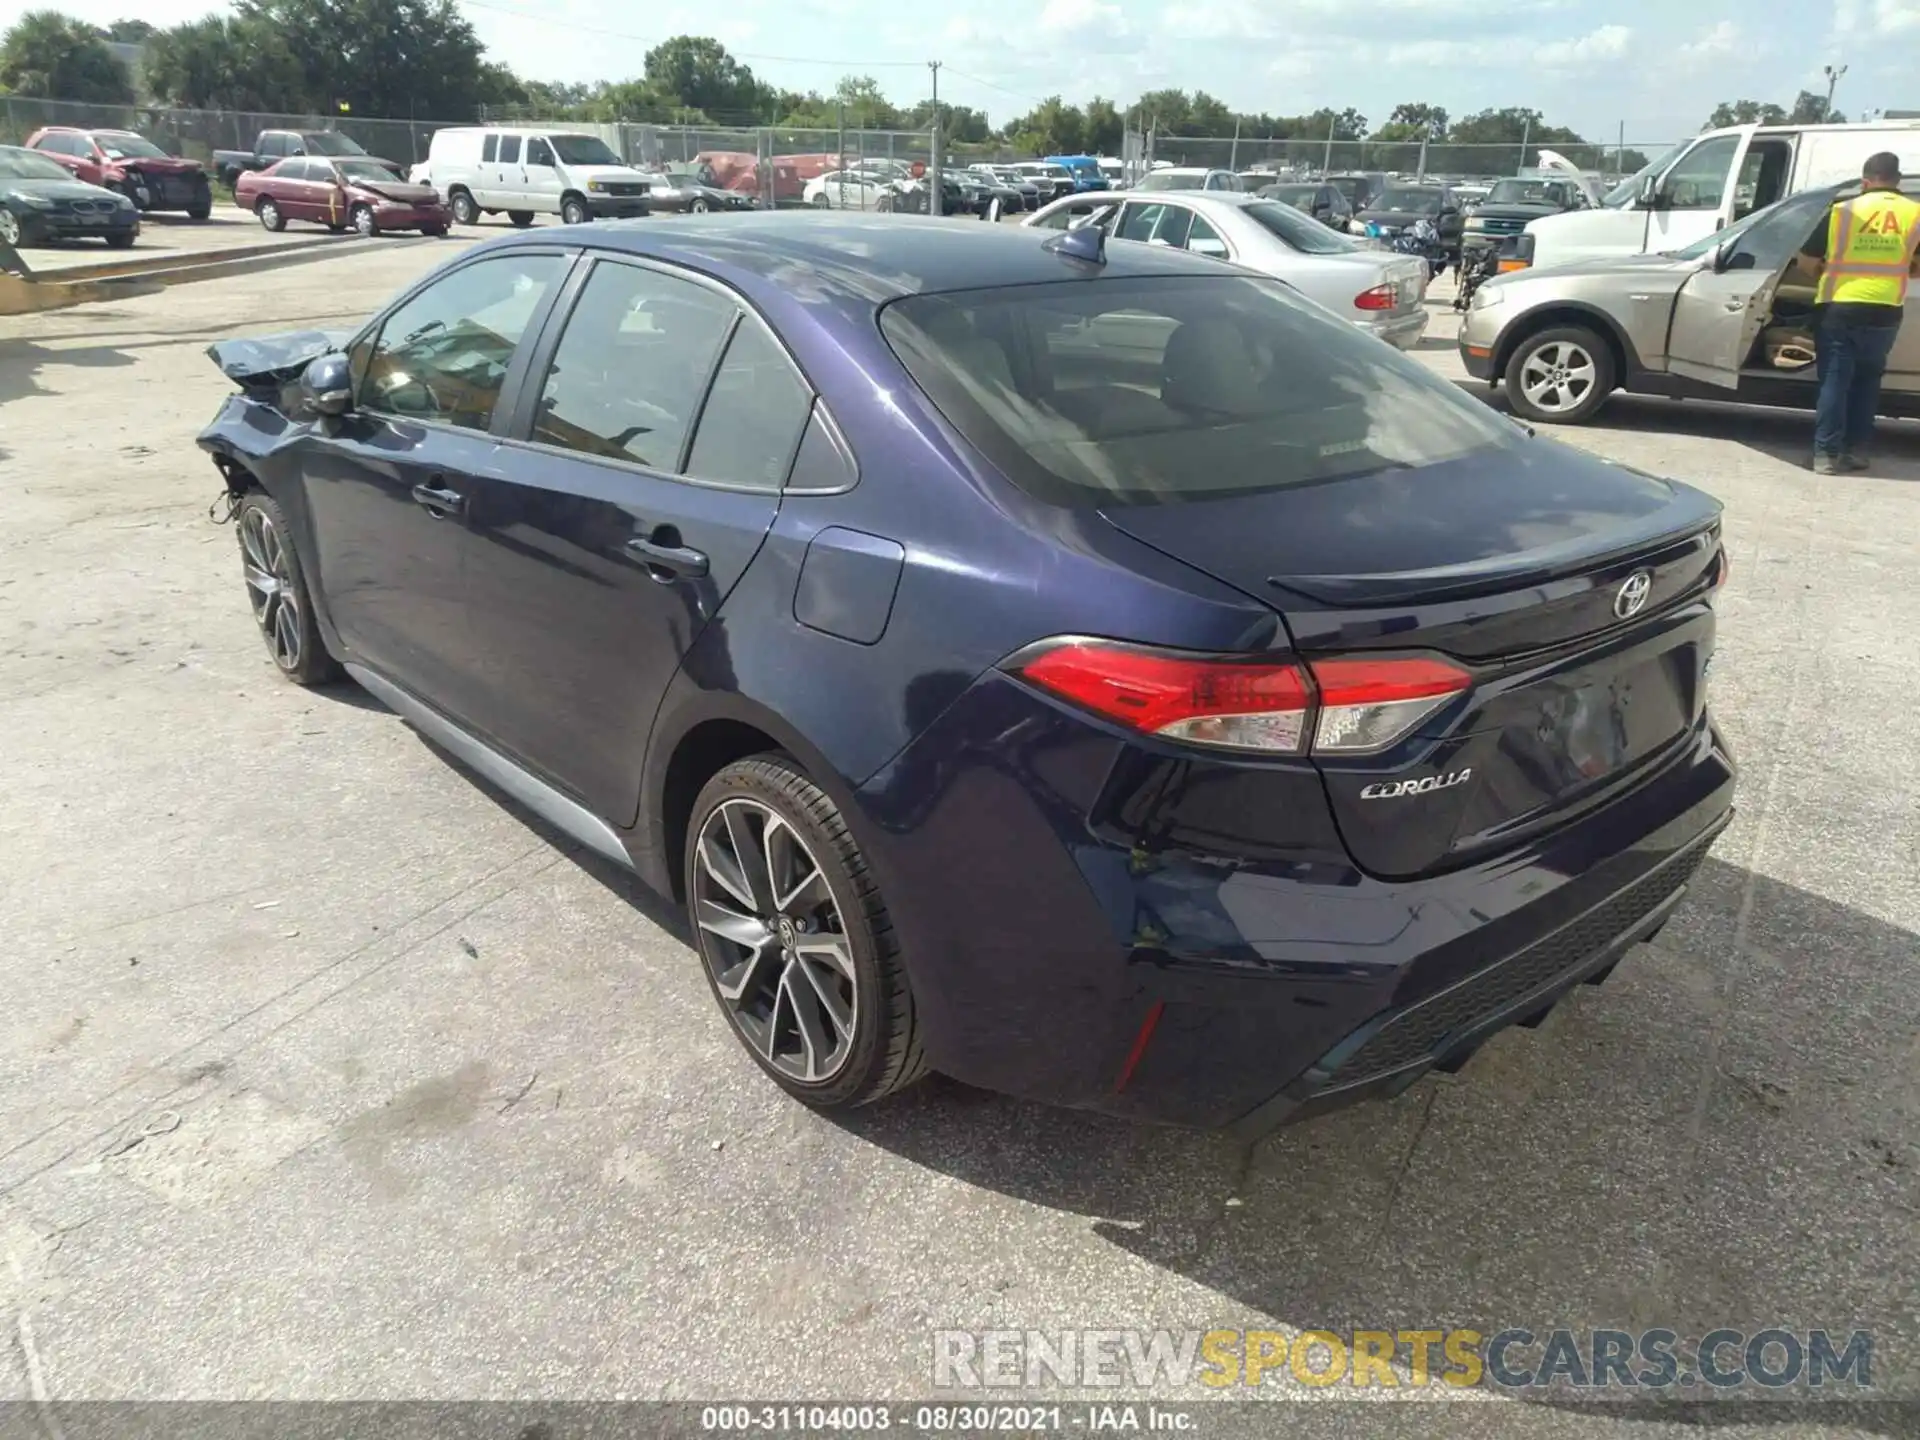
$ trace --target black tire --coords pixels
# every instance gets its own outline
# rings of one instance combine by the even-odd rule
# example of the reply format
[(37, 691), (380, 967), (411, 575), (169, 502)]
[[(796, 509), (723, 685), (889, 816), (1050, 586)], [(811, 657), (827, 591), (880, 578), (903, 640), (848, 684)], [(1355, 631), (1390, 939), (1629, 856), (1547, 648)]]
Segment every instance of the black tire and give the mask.
[(349, 222), (353, 229), (363, 238), (376, 238), (381, 232), (372, 207), (365, 204), (359, 204), (352, 207), (349, 213)]
[(562, 197), (561, 208), (561, 216), (564, 223), (574, 225), (586, 223), (591, 217), (591, 212), (584, 198), (576, 194), (568, 194)]
[(108, 247), (116, 249), (131, 249), (135, 244), (138, 237), (138, 230), (129, 230), (111, 234), (105, 237)]
[(441, 224), (424, 226), (422, 233), (431, 238), (444, 238), (449, 234), (448, 226)]
[[(270, 654), (282, 676), (300, 686), (315, 686), (337, 678), (341, 668), (325, 647), (285, 514), (271, 497), (256, 488), (242, 496), (234, 521), (239, 542), (250, 607)], [(261, 544), (261, 519), (273, 538), (273, 543)], [(274, 581), (271, 589), (254, 581), (257, 572)]]
[[(734, 1033), (762, 1069), (791, 1096), (822, 1111), (848, 1109), (877, 1101), (914, 1083), (928, 1073), (910, 984), (900, 958), (898, 940), (876, 883), (836, 804), (784, 754), (768, 753), (730, 763), (706, 782), (693, 807), (683, 863), (684, 879), (701, 966)], [(720, 942), (698, 923), (703, 885), (712, 888), (699, 859), (699, 840), (710, 819), (723, 831), (727, 817), (715, 813), (734, 800), (772, 812), (804, 845), (824, 881), (851, 969), (852, 1023), (844, 1057), (824, 1079), (809, 1083), (777, 1067), (751, 1038), (735, 1008), (722, 993), (719, 975), (729, 969)], [(770, 1018), (778, 1024), (777, 1000)]]
[(276, 203), (269, 197), (263, 197), (256, 203), (255, 212), (264, 229), (276, 233), (284, 231), (287, 223), (286, 218)]
[(189, 219), (195, 222), (204, 222), (210, 218), (212, 207), (211, 195), (202, 198), (198, 198), (188, 207), (187, 214)]
[(1503, 371), (1505, 393), (1514, 412), (1528, 421), (1547, 424), (1580, 424), (1592, 418), (1619, 383), (1612, 350), (1605, 337), (1582, 325), (1549, 327), (1520, 341), (1509, 356)]
[(479, 210), (471, 194), (466, 189), (454, 188), (449, 195), (449, 205), (455, 222), (462, 225), (473, 225), (478, 223), (480, 216)]
[(533, 212), (517, 210), (507, 212), (510, 223), (519, 228), (526, 228), (533, 225), (535, 217)]
[(816, 194), (812, 203), (817, 208), (831, 208), (831, 199), (824, 188)]

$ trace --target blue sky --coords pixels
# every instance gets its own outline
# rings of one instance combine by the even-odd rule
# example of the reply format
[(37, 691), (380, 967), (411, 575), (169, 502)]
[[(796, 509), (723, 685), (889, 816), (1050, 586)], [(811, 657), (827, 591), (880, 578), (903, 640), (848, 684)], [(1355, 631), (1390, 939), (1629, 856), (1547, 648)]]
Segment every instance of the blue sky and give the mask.
[[(1610, 0), (979, 0), (920, 8), (890, 0), (671, 0), (656, 9), (611, 0), (459, 0), (490, 49), (527, 76), (565, 80), (616, 79), (639, 73), (648, 46), (676, 32), (714, 34), (770, 82), (797, 89), (830, 89), (842, 73), (871, 73), (898, 103), (925, 97), (928, 59), (940, 59), (942, 97), (986, 109), (998, 124), (1056, 92), (1077, 103), (1097, 93), (1123, 102), (1153, 87), (1204, 88), (1238, 109), (1285, 114), (1352, 105), (1378, 124), (1400, 100), (1427, 100), (1460, 115), (1486, 106), (1528, 105), (1594, 139), (1614, 139), (1623, 120), (1630, 145), (1669, 140), (1697, 131), (1716, 100), (1749, 97), (1787, 104), (1799, 88), (1824, 88), (1823, 63), (1847, 63), (1834, 103), (1850, 114), (1885, 107), (1920, 109), (1920, 0)], [(200, 0), (49, 0), (101, 22), (129, 12), (166, 25), (219, 8)]]

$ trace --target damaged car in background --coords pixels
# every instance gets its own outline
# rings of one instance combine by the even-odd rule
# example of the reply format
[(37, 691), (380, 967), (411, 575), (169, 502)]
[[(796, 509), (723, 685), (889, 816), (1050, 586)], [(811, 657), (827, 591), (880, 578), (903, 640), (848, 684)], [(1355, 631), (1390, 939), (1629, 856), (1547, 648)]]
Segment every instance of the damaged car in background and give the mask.
[[(1815, 280), (1796, 260), (1802, 247), (1824, 224), (1833, 201), (1859, 194), (1858, 182), (1804, 193), (1753, 214), (1691, 245), (1662, 254), (1610, 256), (1496, 275), (1478, 288), (1461, 324), (1457, 346), (1469, 375), (1503, 389), (1515, 412), (1530, 421), (1569, 424), (1591, 419), (1614, 391), (1801, 407), (1814, 406), (1818, 391), (1813, 343)], [(1920, 414), (1920, 286), (1915, 286), (1886, 371), (1881, 396), (1882, 414)], [(1920, 183), (1908, 182), (1904, 192), (1920, 199)]]

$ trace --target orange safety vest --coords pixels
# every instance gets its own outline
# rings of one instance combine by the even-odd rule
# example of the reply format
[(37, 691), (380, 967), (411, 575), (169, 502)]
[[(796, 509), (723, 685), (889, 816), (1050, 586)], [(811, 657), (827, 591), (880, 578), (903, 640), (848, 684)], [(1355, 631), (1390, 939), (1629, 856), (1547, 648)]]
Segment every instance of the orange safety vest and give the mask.
[(1816, 294), (1816, 303), (1847, 303), (1904, 306), (1910, 272), (1920, 240), (1920, 203), (1892, 190), (1874, 190), (1834, 206), (1829, 217), (1827, 256)]

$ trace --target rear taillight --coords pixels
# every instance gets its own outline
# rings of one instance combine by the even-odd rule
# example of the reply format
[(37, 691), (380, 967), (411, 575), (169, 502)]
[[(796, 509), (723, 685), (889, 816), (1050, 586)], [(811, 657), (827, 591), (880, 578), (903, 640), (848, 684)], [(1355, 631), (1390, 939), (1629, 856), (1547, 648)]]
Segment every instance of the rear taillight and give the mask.
[(1310, 662), (1319, 695), (1319, 713), (1312, 746), (1316, 753), (1371, 754), (1404, 737), (1421, 721), (1471, 685), (1470, 674), (1437, 656), (1326, 658)]
[(1365, 311), (1391, 311), (1397, 303), (1397, 287), (1392, 284), (1383, 284), (1371, 288), (1356, 296), (1354, 302), (1356, 308)]
[(1136, 731), (1164, 739), (1219, 748), (1275, 754), (1369, 754), (1390, 746), (1472, 684), (1470, 673), (1437, 656), (1342, 657), (1309, 660), (1191, 655), (1100, 640), (1064, 639), (1029, 648), (1010, 668), (1038, 687)]

